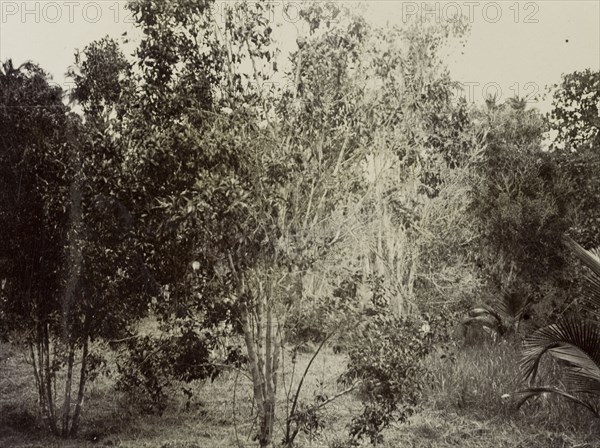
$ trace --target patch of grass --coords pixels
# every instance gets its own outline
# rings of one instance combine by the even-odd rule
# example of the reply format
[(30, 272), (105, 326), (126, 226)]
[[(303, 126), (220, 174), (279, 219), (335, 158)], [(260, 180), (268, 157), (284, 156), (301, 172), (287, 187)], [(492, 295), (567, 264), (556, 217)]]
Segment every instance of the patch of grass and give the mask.
[[(600, 422), (588, 411), (560, 397), (553, 395), (544, 395), (534, 399), (517, 410), (516, 403), (521, 397), (515, 393), (525, 388), (526, 384), (522, 383), (518, 365), (520, 356), (518, 344), (502, 342), (495, 344), (485, 344), (457, 349), (453, 354), (444, 356), (442, 352), (436, 352), (428, 360), (432, 378), (427, 389), (427, 407), (435, 411), (447, 411), (479, 420), (491, 420), (505, 422), (505, 424), (554, 431), (565, 434), (578, 434), (586, 436), (585, 440), (592, 440), (600, 436)], [(556, 364), (547, 362), (540, 371), (545, 373), (538, 379), (543, 383), (555, 382), (560, 379), (560, 370)]]
[(546, 430), (520, 426), (507, 420), (475, 420), (470, 417), (446, 411), (433, 411), (429, 410), (419, 414), (412, 418), (409, 424), (388, 431), (384, 447), (391, 448), (401, 447), (428, 448), (447, 448), (451, 447), (472, 448), (571, 448), (577, 446), (581, 448), (590, 448), (598, 446), (597, 442), (581, 444), (581, 440), (573, 434), (565, 434)]
[(501, 343), (457, 348), (453, 353), (435, 352), (426, 360), (432, 376), (427, 389), (427, 397), (432, 408), (436, 410), (448, 409), (459, 412), (466, 412), (473, 411), (483, 418), (505, 417), (513, 413), (509, 405), (510, 400), (505, 396), (511, 394), (519, 388), (518, 352), (513, 345)]
[(0, 446), (16, 446), (20, 443), (34, 443), (40, 437), (45, 435), (44, 431), (40, 424), (37, 414), (35, 390), (33, 386), (34, 380), (31, 368), (27, 363), (24, 355), (21, 350), (14, 346), (7, 344), (0, 344)]
[[(60, 440), (50, 436), (38, 419), (31, 369), (18, 349), (12, 348), (9, 357), (5, 346), (0, 348), (0, 446), (20, 448), (73, 447), (180, 448), (254, 447), (258, 444), (252, 437), (257, 432), (250, 379), (235, 370), (227, 371), (213, 382), (198, 382), (184, 386), (192, 392), (191, 397), (183, 393), (182, 384), (172, 384), (169, 407), (162, 416), (141, 414), (127, 397), (114, 391), (114, 377), (101, 375), (88, 387), (80, 435), (74, 440)], [(427, 361), (432, 374), (425, 395), (424, 410), (411, 418), (407, 424), (394, 425), (384, 433), (386, 447), (439, 447), (490, 448), (505, 447), (558, 448), (578, 446), (584, 448), (600, 447), (597, 441), (598, 425), (585, 411), (559, 399), (548, 397), (537, 400), (517, 412), (511, 399), (502, 399), (503, 394), (511, 394), (521, 386), (516, 379), (518, 348), (507, 344), (458, 348), (453, 357), (440, 358), (442, 352), (431, 355)], [(297, 447), (346, 447), (350, 419), (360, 411), (361, 403), (353, 394), (346, 394), (320, 412), (323, 428), (308, 434), (298, 434)], [(346, 358), (325, 349), (316, 359), (306, 379), (300, 398), (303, 403), (312, 404), (317, 394), (329, 396), (340, 390), (335, 380), (345, 368)], [(278, 394), (279, 419), (276, 423), (274, 442), (279, 442), (283, 436), (286, 408), (295, 391), (287, 393), (290, 383), (297, 384), (313, 353), (300, 353), (293, 364), (290, 351), (286, 351), (282, 361)]]

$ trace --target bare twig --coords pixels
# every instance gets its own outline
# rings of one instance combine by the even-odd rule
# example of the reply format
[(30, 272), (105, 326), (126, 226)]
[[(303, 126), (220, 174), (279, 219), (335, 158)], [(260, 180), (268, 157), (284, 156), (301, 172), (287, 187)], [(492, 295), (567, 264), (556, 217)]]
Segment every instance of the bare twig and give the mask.
[(336, 332), (336, 329), (326, 336), (315, 351), (309, 362), (306, 367), (297, 387), (292, 406), (291, 410), (287, 417), (286, 428), (286, 434), (285, 439), (287, 443), (291, 442), (290, 435), (291, 423), (295, 414), (296, 409), (300, 392), (304, 381), (312, 364), (318, 355), (325, 344)]
[(356, 383), (344, 390), (327, 399), (320, 403), (315, 408), (320, 409), (325, 406), (334, 401), (342, 396), (355, 390), (364, 382), (364, 380), (360, 380), (356, 382)]

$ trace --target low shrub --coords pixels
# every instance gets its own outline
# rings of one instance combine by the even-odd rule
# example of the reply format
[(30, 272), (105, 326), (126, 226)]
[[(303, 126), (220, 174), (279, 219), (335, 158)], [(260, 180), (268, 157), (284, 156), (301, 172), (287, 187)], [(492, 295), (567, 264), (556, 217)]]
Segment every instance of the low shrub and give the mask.
[(363, 403), (363, 412), (354, 418), (350, 427), (350, 435), (355, 440), (367, 439), (376, 444), (382, 441), (382, 431), (395, 421), (403, 422), (418, 409), (421, 400), (426, 371), (422, 361), (432, 347), (430, 339), (430, 326), (425, 322), (418, 318), (398, 317), (386, 312), (374, 312), (374, 313), (356, 332), (349, 345), (348, 356), (348, 369), (339, 380), (346, 385), (361, 381), (358, 395)]

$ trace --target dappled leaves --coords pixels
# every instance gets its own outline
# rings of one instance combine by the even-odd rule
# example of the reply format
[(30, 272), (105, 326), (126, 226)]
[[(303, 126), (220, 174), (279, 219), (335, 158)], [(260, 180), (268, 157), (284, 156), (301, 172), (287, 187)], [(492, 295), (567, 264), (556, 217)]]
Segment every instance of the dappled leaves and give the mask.
[(350, 430), (351, 435), (357, 439), (368, 438), (373, 444), (381, 441), (381, 432), (393, 421), (405, 421), (418, 407), (422, 393), (426, 369), (422, 361), (431, 348), (430, 333), (431, 328), (426, 322), (415, 317), (399, 317), (382, 310), (369, 317), (363, 318), (357, 328), (352, 331), (353, 337), (348, 350), (348, 370), (340, 378), (340, 382), (346, 385), (361, 381), (358, 393), (364, 405), (363, 413), (354, 418)]

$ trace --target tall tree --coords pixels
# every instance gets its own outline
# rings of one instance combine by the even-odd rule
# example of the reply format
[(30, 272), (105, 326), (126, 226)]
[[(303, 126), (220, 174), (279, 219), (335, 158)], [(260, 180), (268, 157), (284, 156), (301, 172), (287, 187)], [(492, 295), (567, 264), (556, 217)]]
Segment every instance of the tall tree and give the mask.
[(563, 75), (561, 84), (555, 86), (553, 98), (553, 109), (550, 114), (550, 121), (553, 128), (558, 132), (554, 144), (556, 150), (560, 148), (565, 151), (581, 151), (588, 148), (598, 151), (600, 143), (600, 117), (598, 113), (600, 106), (600, 72), (589, 69)]
[(551, 148), (561, 169), (567, 174), (572, 186), (571, 202), (577, 206), (572, 215), (573, 225), (572, 233), (583, 245), (600, 246), (600, 183), (596, 175), (600, 166), (600, 72), (587, 69), (564, 75), (561, 83), (555, 87), (553, 102), (553, 109), (549, 115), (550, 128), (556, 132), (556, 137), (552, 143)]
[[(49, 85), (47, 73), (34, 64), (28, 63), (16, 68), (10, 59), (4, 63), (0, 72), (0, 87), (2, 94), (0, 111), (1, 171), (0, 222), (3, 228), (0, 257), (0, 274), (2, 285), (0, 316), (3, 330), (9, 333), (9, 339), (24, 340), (29, 346), (41, 411), (54, 433), (68, 432), (69, 422), (61, 417), (61, 408), (56, 401), (55, 390), (56, 371), (62, 361), (63, 336), (70, 333), (65, 323), (68, 310), (65, 306), (71, 293), (67, 261), (70, 257), (65, 249), (69, 240), (69, 216), (77, 215), (77, 204), (70, 201), (71, 195), (70, 187), (75, 176), (70, 162), (77, 150), (77, 138), (80, 133), (80, 123), (62, 102), (63, 93), (60, 88)], [(62, 415), (65, 419), (70, 411), (63, 403)], [(70, 384), (64, 388), (70, 392)]]
[[(84, 104), (84, 121), (70, 112), (63, 100), (63, 91), (49, 85), (46, 75), (39, 67), (29, 63), (16, 70), (8, 61), (2, 73), (3, 190), (1, 216), (6, 231), (3, 235), (2, 271), (3, 285), (1, 316), (18, 339), (22, 337), (29, 345), (42, 411), (52, 431), (63, 436), (74, 435), (78, 430), (87, 380), (96, 364), (88, 362), (91, 354), (90, 343), (97, 339), (115, 339), (126, 334), (130, 323), (147, 312), (149, 294), (155, 284), (143, 261), (131, 214), (124, 203), (123, 163), (124, 153), (114, 142), (107, 123), (118, 93), (116, 81), (126, 68), (122, 58), (115, 58), (115, 47), (105, 42), (88, 49), (82, 69), (85, 78), (76, 79), (79, 98)], [(63, 366), (65, 371), (63, 388), (55, 387), (62, 377), (57, 374)], [(92, 72), (94, 63), (105, 70), (103, 77)], [(98, 59), (105, 56), (109, 59), (100, 63)], [(82, 79), (92, 82), (84, 85)]]
[(476, 261), (483, 270), (491, 295), (498, 301), (505, 294), (516, 294), (526, 301), (536, 302), (554, 295), (559, 305), (568, 282), (563, 249), (553, 243), (569, 228), (569, 184), (557, 166), (551, 154), (542, 150), (542, 138), (546, 127), (542, 116), (534, 109), (522, 109), (509, 102), (501, 105), (490, 103), (486, 109), (479, 112), (479, 120), (487, 129), (485, 147), (472, 177), (473, 199), (470, 209), (471, 216), (481, 236), (478, 242), (478, 256)]

